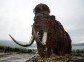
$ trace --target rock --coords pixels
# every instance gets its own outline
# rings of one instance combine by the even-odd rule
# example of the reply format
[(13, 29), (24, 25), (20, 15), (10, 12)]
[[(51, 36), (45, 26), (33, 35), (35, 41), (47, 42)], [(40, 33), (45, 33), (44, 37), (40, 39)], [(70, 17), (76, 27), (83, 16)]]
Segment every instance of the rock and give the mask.
[(39, 56), (35, 56), (26, 61), (27, 62), (84, 62), (84, 54), (77, 54), (79, 53), (70, 55), (62, 56), (53, 56), (52, 58), (52, 56), (49, 58), (42, 58)]
[(73, 55), (73, 56), (70, 61), (71, 62), (84, 62), (84, 58), (83, 54), (77, 54)]
[(27, 62), (38, 62), (38, 60), (37, 56), (35, 56), (26, 61)]
[(84, 62), (84, 59), (79, 59), (74, 61), (72, 62)]

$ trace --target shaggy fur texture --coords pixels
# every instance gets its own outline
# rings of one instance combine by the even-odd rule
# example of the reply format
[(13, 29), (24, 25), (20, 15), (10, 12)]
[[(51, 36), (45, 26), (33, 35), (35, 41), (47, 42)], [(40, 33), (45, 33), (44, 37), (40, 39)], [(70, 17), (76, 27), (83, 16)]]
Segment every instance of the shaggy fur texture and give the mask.
[(44, 12), (49, 14), (50, 12), (50, 11), (49, 7), (45, 4), (40, 3), (40, 4), (37, 5), (34, 9), (34, 11), (35, 15), (39, 13), (44, 13)]
[(39, 32), (39, 36), (40, 38), (38, 39), (42, 40), (43, 32), (47, 32), (48, 33), (47, 37), (48, 36), (47, 38), (46, 45), (41, 47), (41, 45), (39, 45), (39, 42), (35, 42), (37, 43), (37, 47), (39, 55), (44, 58), (45, 57), (50, 57), (50, 55), (54, 53), (54, 54), (59, 55), (63, 55), (72, 53), (71, 52), (71, 40), (69, 35), (64, 29), (60, 22), (55, 19), (55, 16), (51, 16), (49, 15), (50, 11), (49, 7), (45, 4), (38, 4), (34, 9), (35, 16), (34, 20), (34, 24), (33, 25), (37, 33), (38, 32)]

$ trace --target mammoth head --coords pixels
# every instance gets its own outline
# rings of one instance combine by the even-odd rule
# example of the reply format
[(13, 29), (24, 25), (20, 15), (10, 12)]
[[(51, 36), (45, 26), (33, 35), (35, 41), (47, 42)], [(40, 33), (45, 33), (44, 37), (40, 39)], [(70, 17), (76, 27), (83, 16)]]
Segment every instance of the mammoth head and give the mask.
[(34, 26), (35, 29), (38, 36), (39, 36), (39, 40), (44, 44), (46, 44), (48, 31), (49, 27), (48, 18), (47, 17), (45, 18), (41, 16), (43, 14), (36, 16), (34, 22), (33, 26)]
[(35, 16), (34, 20), (34, 24), (33, 25), (35, 29), (37, 34), (38, 34), (40, 41), (44, 44), (46, 44), (47, 38), (48, 26), (49, 26), (48, 19), (50, 11), (49, 7), (45, 4), (40, 3), (40, 4), (37, 5), (34, 9)]

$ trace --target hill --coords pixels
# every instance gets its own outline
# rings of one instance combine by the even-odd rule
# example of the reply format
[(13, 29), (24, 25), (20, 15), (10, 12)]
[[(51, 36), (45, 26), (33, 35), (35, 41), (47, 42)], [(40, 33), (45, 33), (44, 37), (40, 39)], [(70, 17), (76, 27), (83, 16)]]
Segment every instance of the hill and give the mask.
[(72, 46), (84, 46), (84, 43), (79, 43), (77, 44), (72, 44)]
[[(0, 40), (0, 46), (8, 46), (6, 47), (10, 46), (8, 47), (19, 48), (36, 48), (35, 44), (31, 45), (33, 46), (27, 47), (23, 47), (16, 44), (15, 42), (7, 40)], [(25, 43), (20, 42), (23, 44)]]

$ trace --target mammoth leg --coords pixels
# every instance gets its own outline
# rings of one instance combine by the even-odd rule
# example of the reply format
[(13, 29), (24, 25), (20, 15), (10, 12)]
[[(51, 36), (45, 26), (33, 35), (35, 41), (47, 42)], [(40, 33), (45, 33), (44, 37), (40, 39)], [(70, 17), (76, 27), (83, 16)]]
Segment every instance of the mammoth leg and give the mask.
[(58, 53), (58, 52), (57, 48), (53, 48), (52, 51), (53, 49), (53, 53), (57, 55)]
[(52, 53), (52, 49), (51, 48), (47, 48), (47, 55), (49, 58)]

